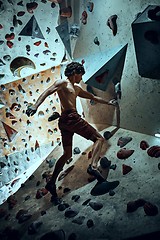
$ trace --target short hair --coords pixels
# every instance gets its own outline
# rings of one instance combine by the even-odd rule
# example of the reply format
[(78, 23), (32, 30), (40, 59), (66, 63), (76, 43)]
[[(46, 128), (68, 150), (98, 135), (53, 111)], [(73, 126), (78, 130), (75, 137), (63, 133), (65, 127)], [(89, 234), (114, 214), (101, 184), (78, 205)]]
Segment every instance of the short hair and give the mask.
[(68, 77), (74, 75), (75, 73), (78, 74), (83, 74), (81, 75), (85, 74), (85, 71), (83, 65), (77, 62), (74, 62), (70, 63), (67, 65), (64, 73), (66, 77), (67, 76)]

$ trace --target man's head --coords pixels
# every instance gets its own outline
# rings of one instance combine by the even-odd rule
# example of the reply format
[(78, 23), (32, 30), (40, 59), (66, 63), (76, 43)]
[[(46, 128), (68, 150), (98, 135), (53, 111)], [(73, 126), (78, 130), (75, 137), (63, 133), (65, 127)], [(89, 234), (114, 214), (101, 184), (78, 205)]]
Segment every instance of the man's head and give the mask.
[(65, 76), (70, 77), (76, 74), (79, 74), (84, 75), (85, 73), (85, 71), (83, 65), (77, 62), (73, 62), (69, 64), (66, 66), (65, 73), (64, 71)]

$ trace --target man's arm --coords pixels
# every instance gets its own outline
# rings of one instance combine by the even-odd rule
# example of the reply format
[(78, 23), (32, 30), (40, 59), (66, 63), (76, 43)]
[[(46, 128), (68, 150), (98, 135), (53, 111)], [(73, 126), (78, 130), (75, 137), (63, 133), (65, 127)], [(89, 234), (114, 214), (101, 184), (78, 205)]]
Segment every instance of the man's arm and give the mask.
[(66, 84), (66, 82), (62, 80), (59, 80), (57, 81), (51, 86), (42, 93), (37, 100), (35, 104), (34, 104), (27, 108), (29, 109), (26, 110), (26, 114), (29, 116), (31, 116), (35, 114), (38, 108), (48, 96), (54, 93), (59, 90), (60, 90), (61, 87), (65, 84)]
[(79, 86), (79, 91), (78, 96), (82, 98), (89, 99), (90, 99), (94, 101), (99, 103), (111, 105), (115, 106), (117, 105), (117, 101), (114, 99), (108, 101), (103, 99), (100, 97), (96, 96), (91, 93), (88, 92), (84, 90), (80, 87)]

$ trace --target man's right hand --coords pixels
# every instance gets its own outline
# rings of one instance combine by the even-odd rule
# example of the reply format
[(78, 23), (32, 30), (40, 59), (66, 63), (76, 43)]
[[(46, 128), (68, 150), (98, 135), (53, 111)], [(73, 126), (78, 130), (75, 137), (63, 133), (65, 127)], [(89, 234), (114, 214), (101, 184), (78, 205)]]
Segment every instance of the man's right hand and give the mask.
[(117, 106), (118, 106), (118, 103), (116, 99), (111, 99), (108, 103), (108, 105)]
[(28, 117), (32, 116), (36, 113), (37, 109), (34, 105), (32, 105), (28, 107), (26, 111), (26, 113)]

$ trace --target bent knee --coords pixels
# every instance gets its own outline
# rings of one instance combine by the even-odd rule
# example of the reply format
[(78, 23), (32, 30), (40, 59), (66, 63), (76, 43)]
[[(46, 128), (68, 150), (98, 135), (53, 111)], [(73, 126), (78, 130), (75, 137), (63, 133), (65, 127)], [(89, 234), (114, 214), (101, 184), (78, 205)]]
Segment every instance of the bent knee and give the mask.
[(98, 141), (102, 143), (104, 143), (105, 139), (101, 136), (92, 136), (92, 139), (90, 139), (94, 142), (97, 142)]
[(64, 155), (66, 159), (70, 159), (72, 156), (72, 152), (68, 151), (64, 151), (63, 155)]
[(102, 137), (98, 137), (97, 140), (103, 143), (104, 143), (105, 139), (101, 136)]

